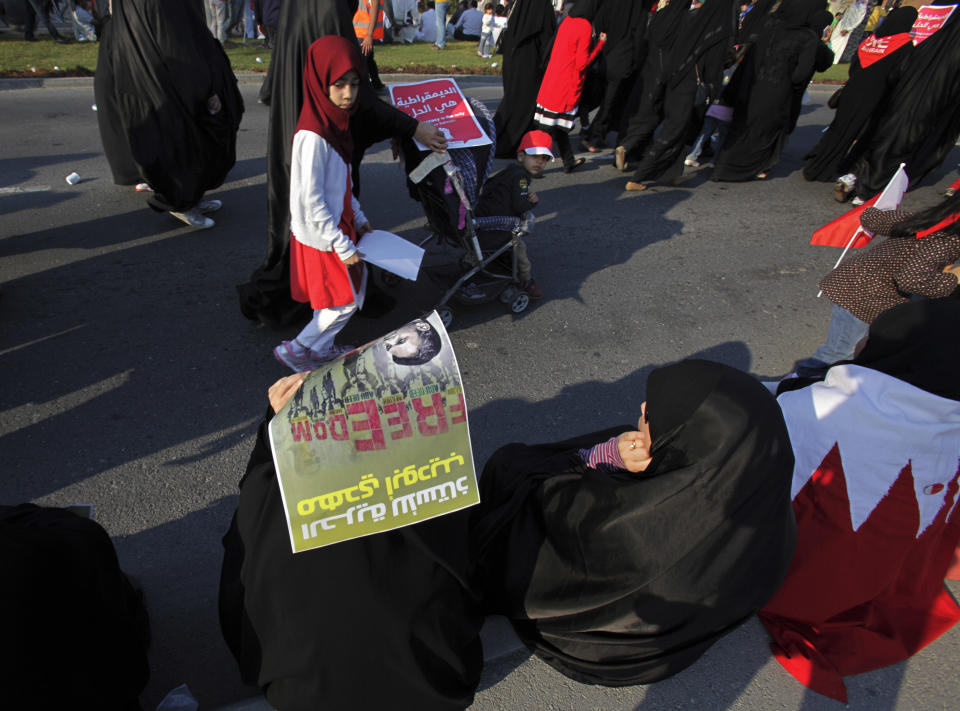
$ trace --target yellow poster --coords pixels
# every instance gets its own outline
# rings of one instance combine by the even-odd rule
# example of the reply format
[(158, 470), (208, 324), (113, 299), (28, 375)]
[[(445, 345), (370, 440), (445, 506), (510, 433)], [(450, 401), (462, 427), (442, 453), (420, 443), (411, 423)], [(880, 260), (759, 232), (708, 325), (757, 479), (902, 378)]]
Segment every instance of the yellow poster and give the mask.
[(410, 525), (479, 503), (462, 382), (451, 343), (436, 311), (311, 372), (295, 395), (270, 423), (271, 445), (294, 553)]

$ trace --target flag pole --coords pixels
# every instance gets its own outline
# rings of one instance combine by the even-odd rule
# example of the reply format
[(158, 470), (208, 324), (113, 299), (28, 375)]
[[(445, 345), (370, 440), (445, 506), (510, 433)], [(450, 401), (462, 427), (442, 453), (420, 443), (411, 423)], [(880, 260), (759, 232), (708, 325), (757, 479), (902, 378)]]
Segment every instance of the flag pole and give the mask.
[[(833, 269), (837, 268), (846, 254), (851, 248), (860, 233), (865, 232), (861, 224), (851, 238), (838, 259)], [(882, 200), (899, 172), (905, 168), (905, 162), (901, 162), (897, 171), (885, 187), (879, 197), (878, 202)], [(821, 290), (817, 293), (817, 298), (822, 297), (823, 291)], [(902, 192), (897, 203), (898, 207), (902, 199)]]
[[(860, 233), (864, 231), (862, 226), (858, 226), (858, 228), (849, 241), (834, 266), (833, 269), (837, 268), (846, 254), (851, 248)], [(816, 298), (820, 298), (823, 294), (823, 291), (819, 290)]]

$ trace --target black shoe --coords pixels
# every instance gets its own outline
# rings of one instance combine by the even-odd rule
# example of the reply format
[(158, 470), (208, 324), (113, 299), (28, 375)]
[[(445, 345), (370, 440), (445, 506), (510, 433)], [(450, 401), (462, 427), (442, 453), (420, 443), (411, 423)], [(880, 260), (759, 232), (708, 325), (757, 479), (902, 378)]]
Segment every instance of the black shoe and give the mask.
[(56, 43), (61, 44), (65, 44), (70, 43), (68, 39), (59, 34), (54, 34), (56, 35), (51, 35), (52, 40)]
[(583, 164), (584, 164), (585, 160), (584, 158), (576, 158), (573, 162), (569, 164), (565, 164), (563, 168), (564, 173), (570, 173)]

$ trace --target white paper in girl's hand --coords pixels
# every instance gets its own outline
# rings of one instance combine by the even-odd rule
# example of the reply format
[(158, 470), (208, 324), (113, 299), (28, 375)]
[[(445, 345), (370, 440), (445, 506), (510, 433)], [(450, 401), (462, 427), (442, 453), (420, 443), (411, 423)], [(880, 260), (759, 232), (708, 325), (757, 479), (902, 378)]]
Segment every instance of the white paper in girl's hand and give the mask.
[(358, 250), (363, 254), (363, 260), (408, 280), (416, 280), (424, 252), (424, 249), (395, 234), (380, 230), (374, 230), (363, 235), (357, 245)]

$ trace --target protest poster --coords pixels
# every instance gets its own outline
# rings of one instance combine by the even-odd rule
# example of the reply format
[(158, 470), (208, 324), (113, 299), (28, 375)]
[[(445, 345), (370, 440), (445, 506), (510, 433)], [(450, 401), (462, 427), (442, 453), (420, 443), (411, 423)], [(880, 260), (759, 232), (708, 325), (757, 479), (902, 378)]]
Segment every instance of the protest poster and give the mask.
[(931, 36), (945, 24), (952, 14), (956, 7), (955, 5), (940, 6), (936, 5), (928, 5), (918, 9), (918, 16), (910, 32), (911, 37), (916, 46)]
[(270, 440), (293, 552), (297, 553), (414, 524), (477, 504), (479, 499), (461, 378), (450, 340), (436, 311), (313, 371), (269, 425)]
[[(448, 149), (464, 148), (491, 144), (490, 140), (479, 124), (468, 101), (452, 78), (440, 78), (407, 84), (389, 84), (390, 97), (396, 107), (417, 120), (431, 123), (444, 133), (448, 143)], [(422, 150), (427, 149), (418, 143), (418, 147)]]

